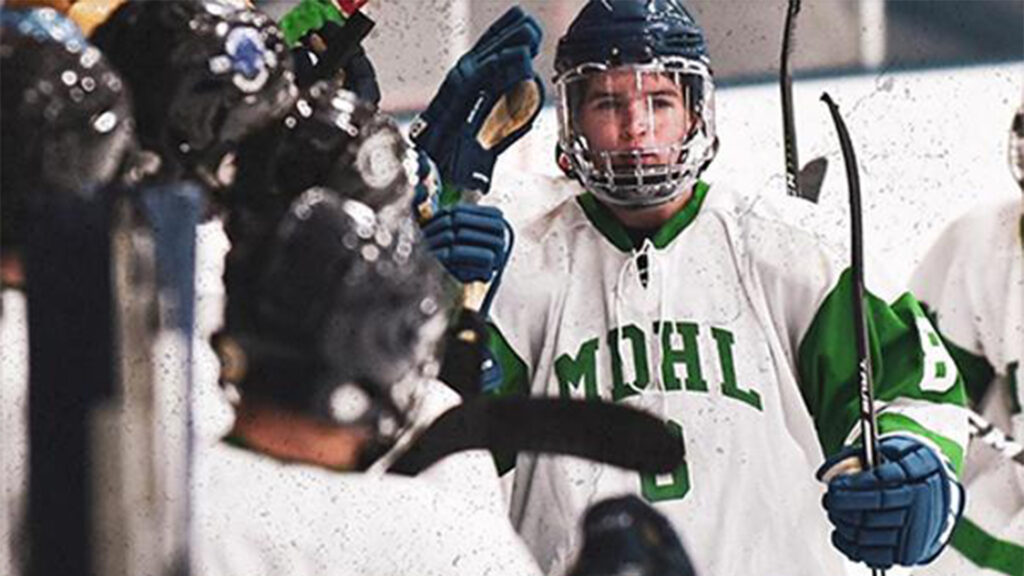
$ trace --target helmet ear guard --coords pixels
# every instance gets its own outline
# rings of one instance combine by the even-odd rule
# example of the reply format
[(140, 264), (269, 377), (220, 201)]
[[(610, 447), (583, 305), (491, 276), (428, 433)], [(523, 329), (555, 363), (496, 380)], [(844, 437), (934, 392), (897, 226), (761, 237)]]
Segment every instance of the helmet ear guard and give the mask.
[(556, 143), (555, 150), (555, 160), (558, 167), (567, 177), (578, 180), (578, 177), (573, 165), (571, 157), (567, 154), (560, 143)]

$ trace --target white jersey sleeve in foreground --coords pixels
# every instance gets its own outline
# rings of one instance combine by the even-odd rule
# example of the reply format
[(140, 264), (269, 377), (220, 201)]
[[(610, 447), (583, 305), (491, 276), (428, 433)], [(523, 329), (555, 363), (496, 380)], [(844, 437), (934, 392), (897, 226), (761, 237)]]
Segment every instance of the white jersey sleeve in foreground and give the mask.
[[(455, 494), (470, 507), (488, 510), (496, 514), (503, 515), (507, 513), (507, 507), (493, 458), (488, 450), (468, 450), (447, 456), (419, 474), (416, 478), (430, 483), (437, 488)], [(443, 413), (459, 404), (460, 399), (457, 393), (439, 380), (429, 379), (421, 384), (418, 393), (417, 409), (412, 416), (412, 427), (401, 436), (393, 449), (370, 468), (372, 472), (382, 473), (393, 460), (392, 456), (398, 456), (426, 428)]]
[(202, 451), (197, 459), (195, 509), (194, 572), (206, 576), (363, 576), (508, 575), (539, 576), (538, 568), (504, 516), (468, 504), (459, 497), (422, 480), (394, 476), (334, 472), (306, 465), (284, 463), (248, 450), (221, 443)]

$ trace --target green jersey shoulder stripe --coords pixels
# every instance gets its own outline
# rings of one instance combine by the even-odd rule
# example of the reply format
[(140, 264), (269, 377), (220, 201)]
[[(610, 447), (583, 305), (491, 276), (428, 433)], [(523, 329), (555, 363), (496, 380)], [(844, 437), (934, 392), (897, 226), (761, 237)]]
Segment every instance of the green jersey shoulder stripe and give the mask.
[(951, 543), (954, 548), (979, 567), (990, 569), (1011, 576), (1024, 576), (1024, 547), (992, 536), (967, 518), (962, 518), (953, 533)]
[(900, 432), (906, 432), (920, 436), (929, 440), (937, 446), (948, 457), (958, 477), (962, 470), (964, 454), (964, 448), (951, 439), (929, 430), (908, 416), (897, 413), (884, 413), (877, 416), (878, 433), (884, 435)]
[[(502, 381), (500, 387), (491, 393), (496, 396), (525, 395), (529, 394), (529, 372), (526, 364), (494, 325), (488, 323), (488, 347), (502, 370)], [(516, 453), (492, 453), (499, 475), (504, 475), (515, 467)]]
[(527, 365), (512, 347), (497, 327), (488, 322), (488, 347), (501, 368), (502, 374), (502, 381), (500, 387), (491, 394), (496, 396), (525, 395), (529, 394), (529, 371)]

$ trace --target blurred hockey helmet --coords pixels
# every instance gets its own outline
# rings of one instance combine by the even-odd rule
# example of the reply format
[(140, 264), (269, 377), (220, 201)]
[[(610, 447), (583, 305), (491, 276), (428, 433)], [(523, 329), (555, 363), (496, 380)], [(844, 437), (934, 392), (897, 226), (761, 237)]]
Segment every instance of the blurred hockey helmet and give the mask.
[(39, 35), (33, 27), (26, 35), (20, 25), (8, 26), (6, 19), (0, 41), (0, 72), (3, 78), (0, 88), (3, 112), (0, 116), (0, 147), (3, 169), (0, 173), (3, 245), (6, 249), (20, 244), (31, 211), (43, 203), (71, 196), (89, 199), (118, 178), (127, 157), (136, 148), (130, 100), (125, 84), (98, 49), (72, 35), (67, 43), (56, 42), (51, 35)]
[[(227, 283), (228, 298), (225, 328), (213, 340), (222, 363), (221, 381), (237, 387), (243, 399), (262, 401), (338, 425), (369, 428), (376, 447), (387, 448), (406, 425), (421, 381), (438, 373), (440, 343), (453, 301), (437, 264), (420, 245), (414, 223), (382, 222), (371, 208), (358, 201), (343, 199), (333, 191), (315, 187), (295, 199), (264, 254), (246, 261), (230, 260), (228, 266), (254, 266), (256, 283)], [(379, 455), (379, 448), (367, 454)]]
[(133, 0), (122, 5), (91, 37), (120, 71), (132, 89), (136, 104), (136, 115), (141, 144), (163, 158), (166, 178), (178, 178), (190, 174), (214, 189), (229, 185), (235, 177), (235, 149), (242, 138), (284, 115), (297, 97), (289, 54), (279, 30), (269, 16), (253, 10), (243, 10), (232, 4), (210, 0), (177, 0), (171, 3)]
[(340, 193), (343, 197), (359, 200), (377, 211), (394, 205), (407, 212), (411, 203), (415, 181), (416, 157), (393, 119), (376, 111), (376, 107), (343, 88), (340, 83), (317, 83), (297, 103), (293, 112), (285, 121), (289, 129), (277, 161), (277, 178), (281, 187), (289, 186), (297, 192), (315, 185), (324, 186)]

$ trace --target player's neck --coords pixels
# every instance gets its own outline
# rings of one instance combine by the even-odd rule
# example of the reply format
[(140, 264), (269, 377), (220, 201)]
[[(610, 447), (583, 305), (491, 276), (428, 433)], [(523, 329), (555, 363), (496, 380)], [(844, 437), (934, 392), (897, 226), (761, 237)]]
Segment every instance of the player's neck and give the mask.
[(10, 250), (11, 254), (5, 253), (0, 260), (0, 285), (9, 288), (20, 288), (24, 286), (24, 270), (21, 259), (16, 251)]
[(625, 227), (638, 230), (653, 230), (661, 227), (683, 208), (692, 196), (692, 191), (688, 191), (674, 199), (661, 205), (648, 208), (634, 209), (628, 209), (611, 205), (607, 206), (616, 219)]
[(362, 430), (331, 425), (272, 407), (243, 402), (236, 407), (236, 419), (231, 435), (242, 439), (250, 448), (281, 460), (302, 462), (336, 470), (346, 470), (355, 468), (362, 448), (367, 439), (367, 433)]

